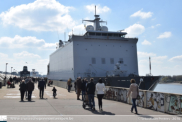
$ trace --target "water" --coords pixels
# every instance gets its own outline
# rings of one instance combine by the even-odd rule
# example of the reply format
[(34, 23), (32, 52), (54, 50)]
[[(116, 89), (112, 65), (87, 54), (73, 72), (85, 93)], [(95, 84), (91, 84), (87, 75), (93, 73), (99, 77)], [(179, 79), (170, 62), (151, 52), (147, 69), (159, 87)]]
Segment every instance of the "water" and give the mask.
[(160, 92), (173, 93), (182, 94), (182, 84), (158, 84), (154, 90), (155, 91)]

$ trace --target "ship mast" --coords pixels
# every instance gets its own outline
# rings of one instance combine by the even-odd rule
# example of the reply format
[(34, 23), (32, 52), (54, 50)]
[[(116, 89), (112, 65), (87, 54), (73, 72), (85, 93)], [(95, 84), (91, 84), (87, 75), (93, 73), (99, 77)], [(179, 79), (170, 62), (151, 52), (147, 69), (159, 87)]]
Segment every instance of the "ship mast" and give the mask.
[(94, 31), (101, 31), (101, 28), (100, 23), (106, 23), (107, 25), (107, 22), (105, 21), (100, 21), (99, 15), (96, 15), (96, 5), (95, 8), (95, 16), (94, 14), (95, 18), (94, 20), (82, 20), (82, 22), (85, 21), (89, 22), (93, 22), (94, 24)]

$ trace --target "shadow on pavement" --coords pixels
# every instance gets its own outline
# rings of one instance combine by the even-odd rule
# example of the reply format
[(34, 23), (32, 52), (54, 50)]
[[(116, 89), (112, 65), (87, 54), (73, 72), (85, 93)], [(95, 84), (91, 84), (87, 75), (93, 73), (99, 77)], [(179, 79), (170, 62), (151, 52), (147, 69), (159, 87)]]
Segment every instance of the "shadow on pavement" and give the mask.
[(94, 111), (90, 110), (90, 108), (86, 108), (84, 109), (90, 111), (94, 114), (103, 115), (116, 115), (113, 113), (105, 111), (101, 112), (100, 112), (96, 110)]
[(18, 101), (21, 102), (36, 102), (34, 101)]
[(49, 98), (40, 98), (40, 100), (47, 100)]

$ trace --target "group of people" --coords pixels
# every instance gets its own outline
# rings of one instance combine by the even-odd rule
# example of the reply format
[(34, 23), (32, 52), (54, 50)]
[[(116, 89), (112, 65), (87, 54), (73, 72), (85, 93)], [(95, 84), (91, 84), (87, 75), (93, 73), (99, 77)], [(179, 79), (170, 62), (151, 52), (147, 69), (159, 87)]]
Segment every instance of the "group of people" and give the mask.
[[(95, 85), (94, 80), (92, 77), (89, 82), (86, 78), (84, 79), (83, 79), (80, 77), (78, 77), (76, 81), (74, 83), (75, 91), (77, 95), (77, 100), (80, 100), (80, 94), (82, 91), (82, 100), (84, 100), (85, 95), (88, 95), (90, 109), (93, 110), (95, 110), (95, 100), (94, 102), (95, 90), (97, 93), (98, 103), (99, 107), (99, 111), (101, 112), (103, 111), (102, 106), (102, 100), (104, 96), (105, 90), (105, 85), (102, 80), (101, 77)], [(46, 90), (46, 86), (47, 80), (42, 78), (42, 79), (37, 79), (29, 77), (23, 78), (25, 79), (20, 78), (20, 88), (19, 88), (21, 95), (21, 101), (24, 101), (24, 96), (29, 100), (27, 101), (31, 101), (32, 91), (33, 93), (34, 87), (34, 83), (38, 80), (38, 87), (40, 91), (39, 94), (40, 98), (43, 99), (44, 91), (45, 88)], [(132, 113), (134, 108), (135, 109), (135, 113), (138, 114), (136, 103), (137, 96), (139, 95), (139, 87), (134, 79), (132, 79), (130, 81), (131, 83), (127, 97), (129, 97), (131, 92), (132, 94), (132, 104), (131, 111)], [(70, 92), (72, 85), (72, 79), (70, 78), (67, 82), (68, 88), (68, 92)], [(57, 88), (53, 87), (53, 96), (55, 95), (57, 90), (55, 89)], [(17, 78), (12, 78), (15, 79)]]
[[(82, 100), (84, 100), (86, 94), (87, 96), (88, 94), (88, 97), (90, 109), (94, 111), (95, 109), (95, 100), (94, 102), (95, 90), (97, 93), (98, 103), (99, 107), (99, 111), (101, 112), (103, 111), (102, 106), (102, 100), (104, 96), (105, 89), (105, 85), (102, 80), (101, 78), (97, 81), (99, 82), (95, 84), (93, 78), (90, 79), (90, 83), (86, 78), (84, 79), (81, 78), (81, 77), (78, 77), (76, 81), (75, 80), (74, 85), (75, 91), (77, 95), (77, 100), (80, 100), (80, 98), (79, 98), (82, 91)], [(71, 79), (69, 79), (67, 83), (68, 87), (68, 92), (70, 92), (70, 86), (72, 86), (71, 83)]]
[[(74, 86), (76, 94), (77, 94), (77, 100), (81, 100), (80, 99), (79, 97), (81, 92), (82, 92), (82, 100), (84, 100), (85, 95), (88, 95), (89, 101), (89, 105), (91, 110), (95, 110), (95, 102), (94, 100), (95, 92), (96, 90), (97, 94), (99, 110), (101, 112), (103, 111), (102, 106), (102, 100), (104, 96), (105, 91), (106, 89), (105, 90), (105, 85), (102, 80), (101, 78), (97, 81), (99, 82), (95, 84), (93, 78), (90, 79), (90, 83), (86, 78), (84, 79), (83, 79), (80, 77), (79, 76), (75, 82), (74, 81)], [(135, 79), (131, 79), (130, 82), (131, 83), (128, 94), (127, 95), (127, 99), (130, 95), (131, 93), (132, 99), (132, 103), (133, 103), (131, 108), (131, 112), (133, 113), (133, 109), (135, 109), (135, 113), (138, 114), (137, 108), (136, 105), (137, 96), (139, 95), (139, 87), (136, 83)], [(67, 83), (68, 87), (68, 91), (69, 93), (72, 86), (71, 79), (72, 78), (70, 78)]]
[[(24, 101), (24, 96), (29, 100), (27, 101), (31, 101), (32, 92), (33, 92), (35, 86), (34, 85), (35, 81), (34, 83), (34, 78), (28, 77), (25, 78), (21, 81), (19, 87), (21, 88), (19, 88), (21, 95), (21, 101)], [(38, 84), (38, 89), (40, 90), (39, 95), (40, 98), (43, 99), (44, 91), (45, 88), (46, 90), (46, 83), (45, 79), (41, 78), (43, 79), (39, 79)]]

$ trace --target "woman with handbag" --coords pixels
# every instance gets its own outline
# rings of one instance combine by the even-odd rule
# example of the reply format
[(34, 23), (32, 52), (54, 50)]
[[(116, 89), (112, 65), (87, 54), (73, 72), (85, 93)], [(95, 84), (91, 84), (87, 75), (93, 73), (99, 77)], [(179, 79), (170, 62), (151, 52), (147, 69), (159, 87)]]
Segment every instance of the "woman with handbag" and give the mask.
[(131, 79), (130, 82), (131, 83), (129, 91), (127, 96), (128, 98), (130, 94), (132, 91), (132, 103), (133, 103), (131, 108), (131, 112), (133, 112), (133, 107), (135, 110), (136, 114), (138, 114), (136, 104), (136, 100), (139, 95), (138, 85), (136, 83), (135, 79)]

